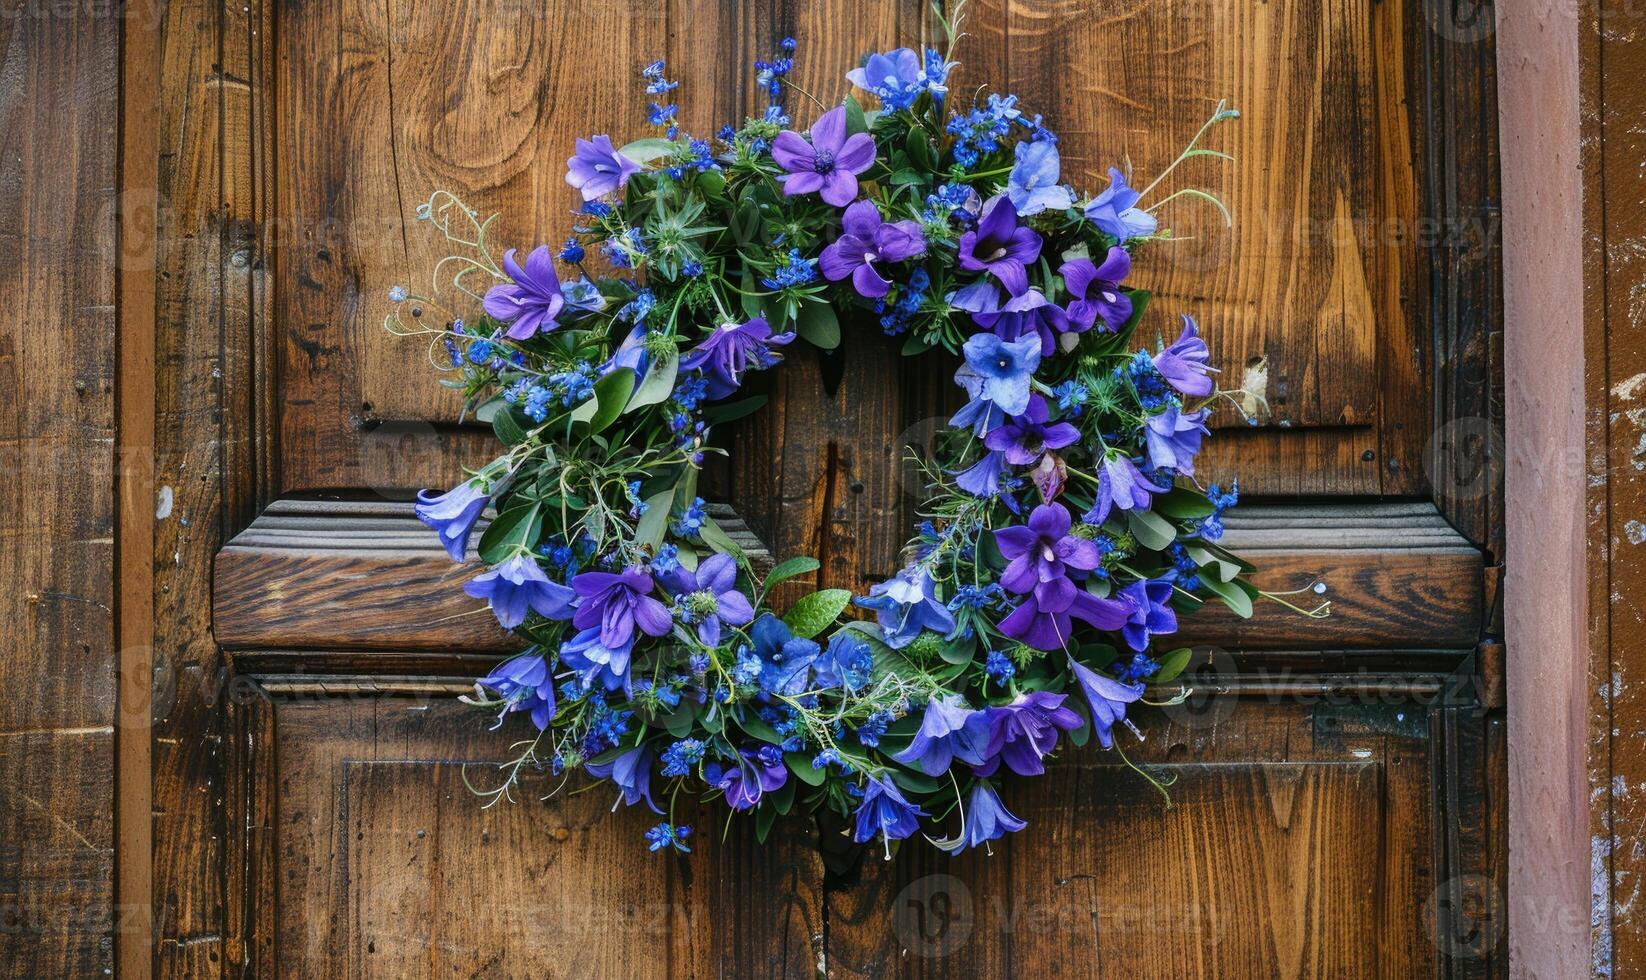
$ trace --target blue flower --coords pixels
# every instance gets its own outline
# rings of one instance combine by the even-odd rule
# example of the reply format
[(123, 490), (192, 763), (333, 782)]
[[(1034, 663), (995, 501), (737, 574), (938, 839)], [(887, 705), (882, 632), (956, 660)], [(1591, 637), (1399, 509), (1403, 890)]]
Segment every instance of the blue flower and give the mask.
[(975, 497), (986, 498), (998, 495), (1002, 488), (1002, 478), (1007, 470), (1004, 452), (988, 451), (982, 456), (979, 461), (956, 475), (956, 486)]
[(907, 109), (927, 87), (927, 76), (921, 56), (909, 48), (899, 48), (889, 52), (870, 54), (862, 67), (853, 69), (847, 73), (848, 80), (861, 89), (877, 96), (887, 111)]
[(1123, 174), (1118, 169), (1110, 167), (1109, 174), (1112, 184), (1084, 207), (1084, 213), (1100, 230), (1116, 239), (1117, 243), (1122, 243), (1131, 238), (1152, 235), (1158, 227), (1158, 222), (1152, 214), (1135, 207), (1141, 195), (1128, 184)]
[(814, 662), (817, 687), (854, 692), (866, 686), (872, 678), (873, 662), (873, 650), (866, 638), (856, 631), (843, 629), (832, 634), (826, 651)]
[(548, 247), (540, 244), (530, 252), (523, 267), (517, 262), (515, 249), (506, 250), (502, 264), (509, 280), (490, 287), (483, 300), (483, 307), (492, 318), (509, 326), (506, 336), (516, 340), (527, 340), (541, 331), (546, 332), (556, 328), (558, 315), (564, 306), (565, 301)]
[(674, 522), (671, 529), (676, 536), (684, 538), (691, 538), (699, 534), (707, 518), (703, 499), (697, 496), (683, 513), (679, 520)]
[(983, 751), (988, 741), (989, 725), (985, 712), (972, 710), (958, 693), (933, 697), (925, 707), (920, 728), (907, 749), (892, 756), (899, 763), (917, 766), (928, 775), (936, 776), (948, 771), (953, 758), (971, 765), (981, 765), (984, 761)]
[(1044, 757), (1055, 751), (1060, 732), (1073, 731), (1082, 725), (1081, 717), (1072, 709), (1064, 706), (1065, 695), (1042, 691), (1022, 693), (1007, 706), (989, 708), (990, 737), (984, 751), (987, 763), (973, 769), (979, 776), (992, 776), (1002, 762), (1018, 775), (1041, 775), (1044, 771)]
[(1191, 317), (1183, 315), (1183, 331), (1177, 341), (1153, 357), (1153, 367), (1167, 382), (1184, 395), (1192, 397), (1204, 397), (1212, 393), (1214, 385), (1208, 374), (1217, 371), (1208, 364), (1209, 352), (1205, 342), (1199, 337), (1196, 323)]
[(1121, 589), (1119, 595), (1130, 602), (1132, 607), (1130, 617), (1122, 629), (1123, 638), (1134, 651), (1144, 651), (1148, 646), (1152, 635), (1170, 634), (1177, 631), (1176, 614), (1168, 604), (1173, 590), (1173, 579), (1167, 578), (1135, 581)]
[(704, 758), (706, 747), (704, 742), (694, 737), (673, 742), (661, 755), (662, 766), (661, 773), (665, 776), (672, 777), (687, 776), (694, 766)]
[(692, 828), (686, 825), (675, 825), (665, 822), (657, 825), (647, 831), (644, 836), (649, 843), (649, 850), (655, 852), (666, 847), (671, 847), (680, 852), (690, 853), (691, 849), (685, 843), (685, 839), (690, 835)]
[(631, 175), (640, 171), (642, 165), (619, 152), (614, 146), (609, 136), (597, 135), (590, 140), (577, 138), (575, 154), (567, 160), (566, 182), (580, 191), (584, 200), (590, 201), (611, 193), (624, 186)]
[(632, 806), (643, 800), (654, 813), (663, 813), (651, 798), (649, 785), (651, 772), (652, 754), (650, 747), (642, 745), (621, 754), (607, 763), (588, 763), (585, 767), (590, 774), (600, 778), (610, 779), (621, 791), (621, 800), (625, 805)]
[(986, 658), (984, 668), (986, 674), (1002, 686), (1016, 675), (1016, 667), (1012, 660), (1001, 651), (997, 650), (990, 650)]
[(1073, 192), (1066, 186), (1060, 184), (1060, 156), (1056, 143), (1052, 141), (1018, 143), (1016, 150), (1016, 162), (1008, 178), (1008, 195), (1019, 216), (1026, 217), (1048, 210), (1059, 211), (1069, 209), (1074, 203)]
[(922, 808), (906, 800), (893, 782), (887, 777), (871, 778), (855, 815), (854, 842), (865, 843), (878, 834), (883, 838), (888, 859), (890, 855), (889, 840), (907, 838), (919, 830), (919, 818), (928, 815)]
[(573, 591), (547, 577), (534, 559), (524, 554), (518, 554), (483, 573), (465, 585), (465, 592), (472, 597), (487, 599), (500, 625), (507, 629), (513, 629), (525, 621), (528, 608), (549, 619), (563, 620), (572, 616)]
[(1001, 838), (1008, 832), (1020, 831), (1027, 826), (1027, 822), (1016, 817), (1005, 808), (992, 784), (988, 780), (979, 779), (974, 784), (964, 809), (964, 820), (960, 837), (936, 844), (953, 855), (970, 848), (975, 848)]
[(896, 650), (908, 645), (925, 629), (946, 635), (955, 628), (953, 616), (934, 596), (934, 584), (928, 571), (911, 566), (904, 569), (891, 579), (873, 586), (868, 597), (859, 597), (853, 601), (861, 607), (875, 610), (887, 644)]
[(1113, 743), (1112, 729), (1115, 724), (1124, 721), (1127, 706), (1137, 701), (1144, 691), (1144, 684), (1126, 684), (1102, 675), (1071, 658), (1067, 661), (1090, 707), (1095, 734), (1103, 748), (1111, 748)]
[(576, 264), (582, 262), (586, 254), (583, 246), (575, 236), (567, 238), (559, 254), (561, 261), (571, 264)]
[(627, 689), (630, 683), (629, 668), (634, 639), (609, 647), (601, 641), (601, 627), (595, 626), (580, 631), (562, 645), (559, 657), (563, 665), (579, 673), (582, 684), (586, 687), (599, 680), (606, 690)]
[(1203, 410), (1184, 413), (1175, 405), (1170, 405), (1163, 412), (1149, 417), (1144, 428), (1150, 464), (1156, 468), (1169, 468), (1185, 474), (1193, 475), (1194, 456), (1200, 451), (1202, 438), (1210, 433), (1203, 423), (1207, 413)]
[(788, 774), (780, 751), (775, 746), (767, 745), (757, 750), (741, 749), (733, 765), (727, 766), (715, 761), (705, 767), (704, 776), (705, 782), (723, 791), (728, 805), (735, 810), (748, 810), (758, 805), (764, 794), (777, 791), (786, 783)]
[(754, 644), (753, 654), (759, 664), (758, 682), (762, 690), (768, 693), (795, 695), (804, 691), (809, 681), (811, 665), (817, 660), (821, 651), (820, 645), (809, 639), (797, 638), (783, 621), (769, 612), (757, 619), (749, 632)]
[(739, 388), (742, 374), (750, 368), (766, 369), (777, 363), (782, 356), (771, 347), (790, 343), (796, 335), (793, 331), (774, 335), (764, 317), (756, 317), (744, 323), (725, 322), (680, 360), (680, 368), (685, 371), (701, 371), (708, 384), (710, 399), (723, 398)]
[(481, 481), (477, 479), (462, 483), (443, 494), (433, 496), (429, 490), (420, 490), (414, 512), (418, 518), (437, 533), (442, 545), (453, 560), (459, 562), (464, 561), (468, 541), (473, 527), (490, 501), (490, 496), (481, 486)]
[(636, 627), (647, 636), (659, 637), (668, 634), (673, 625), (666, 606), (652, 595), (656, 587), (653, 578), (638, 566), (625, 568), (622, 573), (584, 572), (572, 579), (571, 587), (581, 599), (572, 623), (580, 630), (599, 626), (601, 643), (610, 649), (631, 643)]
[(1008, 415), (1019, 415), (1027, 409), (1033, 373), (1039, 366), (1042, 352), (1039, 338), (1031, 335), (1014, 341), (1006, 341), (991, 333), (979, 333), (968, 339), (963, 346), (966, 363), (956, 372), (955, 379), (968, 393), (970, 400), (950, 421), (953, 426), (968, 428), (981, 435), (995, 427)]
[(1093, 506), (1082, 518), (1085, 523), (1099, 526), (1105, 521), (1113, 508), (1124, 510), (1146, 510), (1150, 508), (1153, 494), (1165, 493), (1171, 487), (1158, 485), (1147, 479), (1131, 459), (1123, 455), (1105, 456), (1098, 471), (1099, 484)]
[(542, 654), (528, 652), (502, 663), (488, 675), (477, 680), (478, 685), (491, 689), (506, 704), (499, 716), (499, 725), (509, 712), (525, 710), (530, 712), (531, 719), (540, 731), (548, 727), (555, 713), (556, 702), (552, 675)]
[(703, 560), (695, 571), (679, 566), (663, 580), (665, 588), (672, 593), (687, 622), (697, 624), (697, 636), (706, 646), (715, 647), (720, 643), (723, 622), (738, 626), (748, 624), (754, 617), (754, 610), (748, 598), (736, 589), (737, 566), (735, 560), (728, 555), (717, 553)]

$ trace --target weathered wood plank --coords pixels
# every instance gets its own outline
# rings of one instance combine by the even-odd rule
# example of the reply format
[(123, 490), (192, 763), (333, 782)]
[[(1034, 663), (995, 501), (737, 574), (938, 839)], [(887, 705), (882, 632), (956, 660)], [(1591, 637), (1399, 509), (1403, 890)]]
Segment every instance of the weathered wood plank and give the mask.
[(0, 933), (0, 963), (7, 974), (22, 976), (101, 975), (114, 967), (114, 726), (116, 719), (115, 563), (114, 534), (116, 317), (118, 113), (120, 22), (111, 6), (6, 4), (0, 16), (0, 186), (7, 204), (0, 212), (0, 290), (8, 311), (0, 330), (0, 565), (6, 587), (0, 606), (7, 628), (0, 642), (0, 678), (9, 693), (0, 709), (0, 902), (7, 919)]
[[(215, 633), (227, 647), (465, 651), (508, 649), (513, 642), (461, 588), (475, 569), (452, 562), (403, 504), (286, 501), (275, 505), (219, 553), (216, 572)], [(1249, 506), (1230, 514), (1225, 545), (1250, 555), (1264, 570), (1256, 581), (1263, 587), (1282, 592), (1325, 582), (1325, 594), (1306, 592), (1292, 600), (1307, 607), (1330, 598), (1333, 616), (1313, 621), (1267, 603), (1250, 622), (1212, 607), (1185, 621), (1185, 641), (1248, 648), (1473, 648), (1480, 633), (1480, 555), (1441, 523), (1428, 504), (1375, 504), (1329, 508)]]

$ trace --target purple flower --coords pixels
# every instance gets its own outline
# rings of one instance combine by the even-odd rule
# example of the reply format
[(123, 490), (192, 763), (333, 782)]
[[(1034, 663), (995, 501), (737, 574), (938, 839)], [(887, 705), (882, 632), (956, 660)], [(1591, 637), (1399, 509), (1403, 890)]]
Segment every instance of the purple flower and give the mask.
[(560, 652), (560, 663), (577, 672), (583, 685), (590, 686), (598, 679), (606, 690), (630, 689), (629, 667), (634, 640), (632, 636), (624, 643), (609, 647), (601, 642), (601, 627), (595, 626), (580, 631), (563, 643)]
[(1074, 202), (1073, 192), (1066, 186), (1060, 184), (1060, 157), (1057, 144), (1049, 139), (1035, 142), (1020, 142), (1015, 149), (1016, 162), (1008, 178), (1008, 196), (1020, 216), (1026, 217), (1048, 210), (1060, 211), (1070, 208)]
[(822, 250), (820, 266), (825, 277), (831, 281), (838, 281), (850, 276), (857, 294), (869, 298), (883, 298), (889, 291), (891, 282), (874, 266), (876, 262), (897, 263), (922, 254), (926, 247), (920, 225), (912, 220), (884, 223), (876, 205), (870, 200), (855, 202), (845, 210), (843, 217), (843, 234)]
[(882, 836), (888, 857), (890, 853), (889, 840), (908, 838), (919, 829), (919, 818), (928, 815), (921, 807), (906, 800), (889, 777), (871, 777), (855, 815), (854, 842), (865, 843), (877, 834)]
[(841, 629), (831, 635), (827, 649), (814, 663), (816, 684), (823, 689), (843, 689), (852, 693), (866, 687), (873, 676), (873, 649), (865, 637), (856, 630)]
[(1123, 174), (1117, 168), (1109, 168), (1111, 185), (1084, 207), (1085, 216), (1121, 244), (1130, 238), (1152, 235), (1159, 226), (1153, 215), (1134, 206), (1142, 195), (1129, 186)]
[(735, 625), (745, 625), (753, 620), (754, 612), (749, 599), (736, 589), (737, 564), (729, 555), (716, 553), (703, 561), (695, 571), (680, 566), (663, 579), (664, 586), (677, 597), (678, 604), (689, 617), (686, 622), (697, 624), (697, 635), (706, 646), (713, 647), (720, 643), (723, 622)]
[(956, 372), (955, 379), (968, 393), (970, 400), (950, 421), (953, 426), (971, 428), (978, 434), (985, 434), (1007, 415), (1022, 414), (1028, 407), (1032, 376), (1040, 363), (1041, 349), (1038, 339), (1029, 336), (1015, 341), (1005, 341), (991, 334), (977, 334), (966, 340), (963, 349), (966, 363)]
[(796, 337), (793, 331), (774, 336), (767, 321), (761, 316), (742, 323), (728, 322), (723, 324), (681, 359), (680, 365), (683, 370), (702, 370), (708, 383), (708, 397), (712, 400), (726, 397), (738, 388), (742, 373), (750, 368), (766, 369), (778, 362), (782, 357), (770, 347), (788, 344)]
[(1059, 269), (1069, 293), (1077, 298), (1067, 305), (1067, 314), (1076, 331), (1088, 330), (1101, 318), (1108, 332), (1116, 332), (1130, 319), (1133, 309), (1131, 298), (1119, 290), (1119, 285), (1130, 273), (1130, 255), (1120, 246), (1112, 246), (1100, 267), (1084, 257), (1066, 262)]
[(795, 637), (787, 624), (771, 613), (766, 613), (756, 621), (750, 632), (754, 645), (754, 652), (760, 664), (759, 685), (764, 692), (788, 695), (801, 694), (806, 688), (810, 675), (810, 669), (821, 653), (819, 644), (809, 639)]
[(504, 269), (511, 281), (493, 285), (484, 296), (483, 306), (487, 314), (501, 323), (511, 324), (507, 332), (509, 339), (527, 340), (539, 332), (555, 329), (557, 317), (565, 302), (549, 248), (540, 244), (528, 255), (524, 269), (517, 262), (515, 249), (506, 250), (503, 259)]
[(1199, 335), (1196, 323), (1189, 315), (1183, 315), (1184, 328), (1177, 341), (1153, 357), (1155, 370), (1183, 395), (1202, 398), (1212, 393), (1214, 385), (1208, 374), (1217, 370), (1208, 366), (1209, 350)]
[(1042, 242), (1041, 237), (1032, 230), (1017, 224), (1017, 209), (1008, 197), (1000, 195), (986, 203), (977, 228), (964, 233), (958, 244), (958, 258), (961, 268), (973, 271), (989, 271), (1014, 296), (1022, 294), (1028, 287), (1026, 266), (1039, 258)]
[(1119, 595), (1130, 603), (1130, 614), (1122, 629), (1123, 637), (1132, 650), (1142, 652), (1148, 648), (1150, 636), (1169, 634), (1177, 631), (1176, 615), (1168, 604), (1173, 590), (1172, 578), (1135, 581), (1121, 589)]
[(785, 130), (772, 143), (772, 159), (788, 172), (782, 179), (786, 197), (817, 192), (825, 202), (837, 207), (850, 203), (857, 196), (858, 186), (857, 175), (869, 169), (875, 161), (875, 145), (872, 137), (865, 132), (846, 137), (846, 112), (843, 105), (825, 112), (810, 128), (810, 143), (797, 132)]
[(587, 763), (584, 768), (596, 778), (609, 779), (621, 790), (621, 800), (625, 805), (632, 806), (643, 800), (654, 813), (662, 814), (651, 796), (649, 786), (652, 764), (652, 753), (650, 747), (642, 745), (623, 753), (607, 763)]
[(518, 554), (481, 574), (465, 585), (465, 592), (472, 597), (487, 599), (500, 625), (507, 629), (514, 629), (525, 620), (528, 608), (549, 619), (563, 620), (571, 614), (573, 591), (548, 579), (535, 560), (524, 554)]
[(607, 361), (600, 366), (598, 373), (603, 377), (621, 368), (628, 368), (636, 373), (637, 381), (645, 376), (649, 360), (646, 345), (648, 332), (644, 324), (636, 324)]
[(982, 752), (988, 738), (988, 720), (984, 711), (971, 710), (959, 694), (948, 694), (930, 699), (923, 712), (921, 726), (907, 749), (892, 757), (904, 765), (915, 765), (931, 777), (947, 772), (954, 758), (970, 765), (982, 765), (984, 760)]
[(955, 628), (953, 616), (942, 602), (934, 597), (934, 584), (928, 572), (909, 565), (891, 579), (872, 586), (869, 597), (859, 597), (853, 601), (861, 607), (875, 610), (887, 644), (896, 650), (908, 645), (925, 629), (946, 635)]
[(1095, 734), (1103, 748), (1111, 748), (1113, 744), (1112, 730), (1114, 725), (1124, 720), (1127, 706), (1140, 698), (1146, 687), (1141, 683), (1126, 684), (1100, 674), (1070, 658), (1068, 662), (1080, 688), (1090, 707)]
[(632, 642), (636, 625), (647, 635), (655, 637), (666, 635), (673, 625), (666, 606), (651, 594), (655, 588), (654, 580), (640, 566), (626, 568), (622, 573), (584, 572), (572, 579), (571, 587), (582, 600), (571, 622), (579, 630), (600, 627), (600, 644), (609, 649), (621, 648)]
[(999, 581), (1009, 592), (1028, 595), (1000, 624), (1003, 632), (1038, 650), (1064, 649), (1072, 634), (1072, 618), (1078, 618), (1099, 629), (1117, 629), (1125, 622), (1129, 608), (1125, 603), (1092, 595), (1070, 578), (1081, 578), (1100, 565), (1101, 556), (1094, 542), (1069, 534), (1072, 520), (1063, 504), (1053, 502), (1034, 508), (1027, 525), (996, 529), (995, 542), (1009, 562)]
[(1022, 693), (1008, 705), (989, 709), (990, 736), (984, 752), (989, 762), (973, 771), (980, 776), (992, 776), (1002, 763), (1019, 775), (1041, 775), (1044, 771), (1043, 758), (1055, 751), (1060, 732), (1074, 731), (1083, 724), (1077, 712), (1063, 705), (1065, 695), (1042, 691)]
[(1082, 518), (1087, 524), (1100, 525), (1105, 521), (1113, 508), (1117, 507), (1122, 510), (1148, 510), (1152, 501), (1152, 495), (1166, 492), (1171, 488), (1158, 486), (1147, 479), (1129, 457), (1122, 455), (1110, 455), (1104, 459), (1098, 472), (1098, 487), (1093, 507)]
[(1001, 478), (1006, 473), (1005, 453), (991, 451), (984, 454), (979, 461), (956, 476), (956, 485), (974, 497), (985, 498), (996, 496), (1001, 491)]
[(505, 703), (499, 722), (511, 711), (529, 710), (532, 721), (540, 731), (548, 728), (556, 709), (556, 702), (553, 678), (544, 657), (540, 654), (528, 653), (513, 658), (501, 664), (485, 677), (478, 679), (477, 684), (490, 689)]
[(862, 67), (849, 70), (845, 76), (855, 86), (878, 97), (887, 108), (894, 110), (907, 108), (926, 87), (927, 81), (921, 55), (908, 48), (899, 48), (888, 52), (870, 54)]
[(489, 495), (482, 489), (478, 480), (469, 480), (440, 495), (431, 495), (430, 490), (420, 490), (414, 510), (417, 517), (437, 533), (443, 546), (452, 559), (460, 563), (464, 561), (468, 541), (473, 527), (490, 500)]
[(1203, 410), (1184, 413), (1173, 403), (1159, 414), (1149, 417), (1145, 427), (1145, 435), (1150, 464), (1154, 469), (1170, 468), (1182, 473), (1193, 475), (1193, 457), (1200, 451), (1202, 438), (1210, 432), (1203, 423), (1207, 413)]
[(961, 835), (955, 839), (934, 843), (952, 855), (1003, 837), (1005, 833), (1018, 831), (1026, 827), (1027, 823), (1011, 814), (1001, 802), (992, 784), (980, 778), (974, 784), (964, 809), (964, 819)]
[(991, 330), (1003, 340), (1014, 341), (1032, 335), (1040, 338), (1042, 355), (1048, 355), (1058, 349), (1057, 335), (1071, 331), (1071, 324), (1063, 309), (1050, 302), (1040, 290), (1031, 288), (1000, 303), (998, 292), (992, 284), (985, 280), (974, 286), (958, 292), (951, 298), (951, 305), (971, 312), (976, 323)]
[(757, 806), (765, 793), (774, 792), (782, 787), (787, 779), (787, 771), (784, 765), (781, 752), (774, 746), (767, 745), (755, 751), (741, 749), (735, 763), (729, 766), (716, 762), (709, 763), (704, 770), (705, 781), (710, 785), (723, 790), (728, 804), (733, 810), (746, 810)]
[(567, 183), (580, 190), (584, 201), (590, 201), (615, 191), (626, 184), (629, 176), (641, 170), (642, 165), (618, 152), (607, 135), (596, 135), (591, 140), (577, 139), (575, 154), (568, 159)]
[(1032, 465), (1047, 451), (1066, 447), (1078, 441), (1080, 432), (1072, 425), (1064, 421), (1047, 426), (1048, 404), (1040, 395), (1032, 395), (1024, 414), (1013, 416), (1010, 421), (988, 433), (984, 441), (988, 449), (1004, 453), (1007, 461), (1015, 465)]

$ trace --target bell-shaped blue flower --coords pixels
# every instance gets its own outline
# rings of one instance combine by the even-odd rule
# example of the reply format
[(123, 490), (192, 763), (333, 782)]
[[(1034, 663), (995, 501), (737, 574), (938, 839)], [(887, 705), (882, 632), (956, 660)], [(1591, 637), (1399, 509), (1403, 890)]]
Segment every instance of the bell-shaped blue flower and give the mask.
[(419, 491), (414, 511), (418, 518), (437, 533), (442, 545), (454, 561), (463, 562), (472, 529), (490, 500), (489, 494), (481, 487), (479, 479), (471, 479), (442, 494), (434, 495), (427, 489)]
[(465, 592), (472, 597), (487, 599), (500, 625), (507, 629), (518, 627), (525, 619), (529, 608), (548, 619), (559, 620), (570, 618), (575, 597), (572, 590), (549, 579), (534, 559), (524, 554), (518, 554), (480, 575), (465, 585)]
[(890, 857), (889, 840), (907, 838), (919, 829), (919, 818), (928, 815), (922, 808), (907, 801), (889, 777), (872, 777), (855, 814), (854, 842), (865, 843), (877, 835), (882, 837), (888, 858)]
[(642, 745), (620, 754), (609, 762), (585, 764), (587, 771), (598, 778), (610, 779), (621, 791), (620, 802), (632, 806), (643, 800), (654, 813), (662, 813), (651, 797), (649, 786), (653, 756), (650, 747)]
[(1112, 730), (1114, 725), (1125, 720), (1127, 706), (1135, 702), (1143, 695), (1144, 684), (1126, 684), (1100, 674), (1070, 658), (1068, 663), (1091, 710), (1094, 732), (1103, 748), (1111, 748), (1113, 744)]
[(953, 855), (999, 839), (1009, 832), (1017, 832), (1027, 826), (1027, 822), (1018, 818), (1005, 808), (992, 784), (980, 778), (973, 786), (964, 808), (964, 818), (961, 834), (956, 838), (932, 843)]
[(942, 602), (935, 598), (932, 577), (925, 571), (910, 565), (891, 579), (873, 586), (869, 596), (855, 599), (856, 604), (875, 611), (887, 644), (896, 650), (909, 645), (924, 629), (947, 635), (955, 629), (953, 616)]
[(892, 757), (901, 764), (917, 766), (929, 776), (936, 776), (948, 771), (955, 758), (970, 765), (983, 765), (983, 752), (988, 743), (989, 725), (985, 712), (971, 709), (959, 694), (949, 694), (932, 698), (925, 707), (920, 728), (907, 749)]

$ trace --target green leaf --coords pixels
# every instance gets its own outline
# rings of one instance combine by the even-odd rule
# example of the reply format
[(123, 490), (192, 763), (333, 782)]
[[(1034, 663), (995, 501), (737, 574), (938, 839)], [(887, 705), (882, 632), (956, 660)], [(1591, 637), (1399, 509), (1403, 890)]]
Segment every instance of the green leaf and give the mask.
[(631, 412), (643, 407), (661, 403), (671, 396), (678, 373), (679, 361), (677, 356), (654, 359), (644, 378), (635, 390), (624, 412)]
[(1159, 658), (1160, 668), (1151, 680), (1156, 683), (1164, 683), (1176, 679), (1188, 665), (1193, 651), (1189, 648), (1180, 648), (1172, 651)]
[(756, 833), (757, 843), (764, 844), (767, 837), (776, 819), (776, 810), (774, 805), (766, 805), (758, 808), (756, 812)]
[(801, 337), (821, 349), (832, 350), (839, 346), (841, 339), (841, 333), (837, 314), (831, 305), (824, 303), (807, 303), (802, 305), (798, 313), (796, 327)]
[(911, 163), (920, 170), (927, 172), (933, 172), (937, 169), (934, 154), (929, 140), (924, 131), (918, 128), (912, 128), (906, 142), (906, 147)]
[(919, 172), (911, 168), (897, 171), (891, 174), (887, 182), (893, 186), (915, 185), (923, 183), (926, 178)]
[(662, 138), (650, 137), (635, 140), (621, 147), (618, 152), (638, 163), (645, 164), (674, 153), (680, 144)]
[(597, 409), (589, 421), (589, 432), (600, 433), (621, 415), (635, 387), (635, 374), (630, 368), (621, 368), (596, 381), (594, 387)]
[(740, 561), (744, 559), (744, 554), (740, 546), (711, 518), (705, 517), (699, 533), (702, 540), (717, 552), (729, 555)]
[(1176, 529), (1166, 520), (1153, 512), (1144, 510), (1132, 510), (1127, 512), (1130, 529), (1141, 545), (1151, 550), (1160, 551), (1167, 549), (1176, 538)]
[(487, 528), (481, 537), (477, 549), (482, 560), (489, 565), (496, 565), (506, 560), (522, 548), (528, 549), (535, 544), (542, 527), (541, 505), (535, 501), (510, 507), (502, 512)]
[(690, 734), (694, 726), (696, 706), (688, 701), (683, 700), (679, 707), (657, 719), (670, 734), (677, 739), (684, 738)]
[(1219, 596), (1233, 613), (1244, 619), (1249, 619), (1253, 613), (1253, 603), (1252, 598), (1238, 581), (1224, 582), (1211, 577), (1202, 577), (1201, 582), (1204, 587)]
[(647, 509), (636, 524), (635, 543), (655, 553), (662, 542), (666, 533), (669, 514), (673, 503), (675, 488), (671, 487), (648, 497), (645, 501)]
[(1185, 487), (1175, 487), (1166, 494), (1156, 497), (1152, 506), (1154, 510), (1170, 518), (1188, 520), (1197, 520), (1215, 513), (1215, 508), (1203, 494)]
[(827, 589), (802, 596), (782, 618), (798, 638), (813, 638), (833, 624), (850, 602), (853, 593), (844, 589)]
[(762, 741), (775, 745), (782, 745), (783, 739), (772, 727), (762, 720), (750, 710), (744, 710), (741, 717), (737, 719), (737, 723), (744, 732)]
[(813, 767), (810, 759), (806, 754), (798, 752), (785, 753), (785, 760), (790, 770), (801, 780), (811, 786), (821, 786), (826, 778), (826, 772)]
[(494, 413), (491, 420), (494, 431), (500, 441), (506, 446), (515, 446), (525, 441), (528, 435), (528, 428), (522, 421), (523, 417), (517, 406), (503, 405)]
[(708, 408), (704, 412), (705, 420), (711, 425), (720, 425), (749, 415), (763, 407), (768, 399), (766, 395), (757, 395), (733, 402), (717, 404)]
[(846, 111), (846, 130), (848, 136), (858, 133), (868, 132), (869, 124), (863, 108), (854, 97), (849, 95), (843, 100)]
[(698, 188), (705, 196), (717, 198), (721, 196), (726, 184), (725, 174), (718, 170), (708, 170), (698, 175), (696, 180)]
[(820, 567), (820, 563), (817, 559), (805, 556), (801, 556), (788, 559), (775, 566), (766, 576), (763, 586), (763, 590), (768, 591), (776, 584), (816, 570)]
[(921, 794), (929, 794), (937, 791), (941, 787), (936, 779), (914, 771), (899, 767), (890, 769), (889, 773), (894, 782), (902, 789), (909, 792)]

